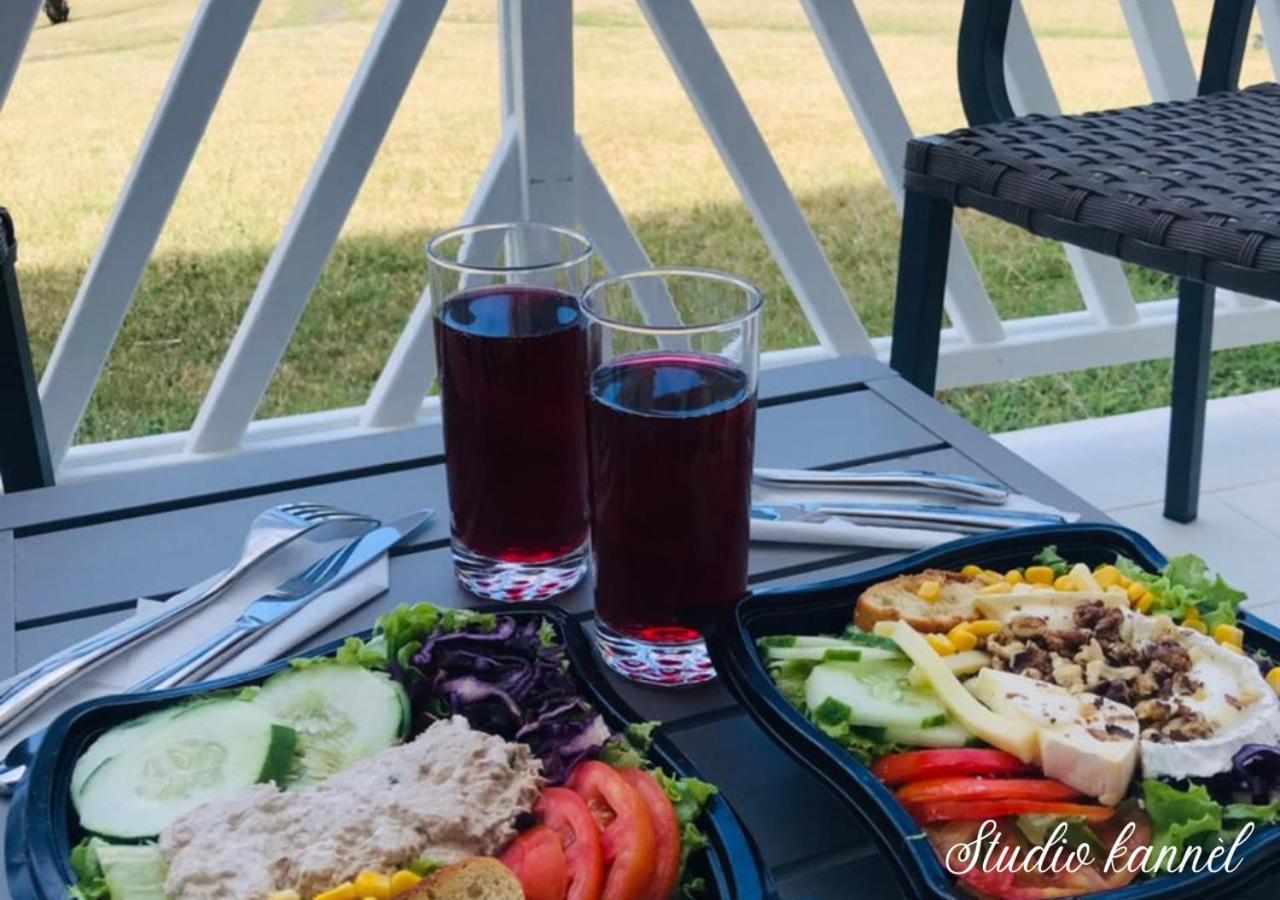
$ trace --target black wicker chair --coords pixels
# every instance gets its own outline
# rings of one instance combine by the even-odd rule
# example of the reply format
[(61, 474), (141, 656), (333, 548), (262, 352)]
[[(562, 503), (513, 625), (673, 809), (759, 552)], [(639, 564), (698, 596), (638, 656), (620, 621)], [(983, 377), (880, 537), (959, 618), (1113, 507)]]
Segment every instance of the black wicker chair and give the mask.
[(1041, 235), (1177, 276), (1179, 285), (1165, 516), (1183, 522), (1193, 521), (1197, 512), (1215, 287), (1280, 300), (1280, 84), (1263, 84), (1241, 91), (1237, 87), (1254, 0), (1215, 0), (1197, 95), (1190, 100), (1073, 116), (1013, 115), (1002, 65), (1012, 0), (966, 0), (960, 32), (958, 60), (961, 96), (970, 127), (950, 134), (913, 140), (906, 149), (906, 195), (891, 357), (891, 366), (920, 388), (932, 393), (935, 385), (950, 230), (954, 206), (968, 206)]

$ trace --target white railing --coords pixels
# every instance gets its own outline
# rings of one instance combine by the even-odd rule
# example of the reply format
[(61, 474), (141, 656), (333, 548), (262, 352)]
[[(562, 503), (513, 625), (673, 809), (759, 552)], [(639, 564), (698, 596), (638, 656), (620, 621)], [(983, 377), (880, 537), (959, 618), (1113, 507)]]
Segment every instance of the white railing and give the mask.
[[(364, 406), (254, 422), (254, 417), (445, 5), (445, 0), (389, 0), (300, 197), (190, 431), (73, 447), (73, 438), (164, 224), (261, 0), (203, 0), (117, 204), (51, 357), (40, 388), (51, 451), (61, 481), (294, 443), (328, 440), (420, 423), (438, 412), (429, 392), (435, 373), (428, 296), (422, 295)], [(617, 272), (645, 267), (649, 260), (574, 129), (572, 0), (498, 0), (504, 124), (499, 142), (464, 217), (466, 221), (531, 218), (578, 225), (591, 234), (608, 269)], [(840, 285), (691, 0), (636, 0), (820, 342), (812, 347), (765, 354), (769, 366), (844, 354), (888, 354), (889, 338), (870, 339)], [(1084, 310), (1001, 322), (958, 230), (953, 237), (946, 304), (953, 326), (942, 334), (941, 384), (957, 386), (1168, 356), (1172, 351), (1175, 300), (1136, 304), (1118, 262), (1068, 246), (1068, 258), (1084, 302)], [(912, 130), (853, 0), (799, 0), (892, 197), (902, 201), (901, 151)], [(1195, 69), (1171, 0), (1120, 0), (1151, 95), (1158, 100), (1191, 96), (1196, 87)], [(1026, 16), (1016, 3), (1005, 59), (1014, 103), (1019, 112), (1058, 112), (1057, 99)], [(1280, 309), (1252, 298), (1219, 293), (1215, 347), (1232, 347), (1280, 339)], [(40, 6), (40, 0), (8, 0), (0, 6), (0, 105), (6, 95)], [(1272, 62), (1280, 61), (1280, 0), (1258, 0), (1259, 13)]]

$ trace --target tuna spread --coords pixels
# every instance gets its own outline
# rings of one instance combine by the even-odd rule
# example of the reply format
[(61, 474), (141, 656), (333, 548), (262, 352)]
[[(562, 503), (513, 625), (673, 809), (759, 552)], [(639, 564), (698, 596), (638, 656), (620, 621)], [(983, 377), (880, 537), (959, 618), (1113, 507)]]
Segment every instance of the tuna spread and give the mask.
[(257, 785), (232, 798), (202, 805), (175, 820), (160, 836), (160, 847), (169, 864), (165, 893), (176, 900), (210, 900), (263, 898), (273, 890), (293, 889), (308, 898), (350, 878), (364, 868), (390, 872), (421, 856), (445, 863), (476, 855), (493, 855), (515, 835), (515, 819), (534, 805), (541, 787), (540, 766), (527, 747), (471, 729), (464, 718), (435, 723), (412, 742), (388, 749), (312, 787), (285, 793), (271, 783)]

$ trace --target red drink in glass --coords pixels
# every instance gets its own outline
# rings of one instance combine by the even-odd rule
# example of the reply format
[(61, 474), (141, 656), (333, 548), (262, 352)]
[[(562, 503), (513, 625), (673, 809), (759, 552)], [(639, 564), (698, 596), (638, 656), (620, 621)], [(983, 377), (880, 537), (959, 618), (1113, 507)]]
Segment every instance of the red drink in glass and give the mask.
[(574, 586), (587, 571), (589, 544), (585, 398), (588, 373), (585, 326), (578, 298), (590, 272), (592, 252), (586, 237), (559, 227), (532, 222), (463, 227), (435, 236), (427, 246), (439, 376), (455, 570), (464, 587), (481, 597), (503, 601), (545, 600)]
[(622, 358), (597, 370), (591, 380), (590, 430), (593, 549), (597, 562), (596, 609), (600, 620), (615, 633), (652, 643), (685, 643), (700, 639), (699, 630), (745, 594), (750, 492), (756, 401), (747, 374), (720, 357), (686, 353), (656, 353)]
[(505, 562), (538, 564), (557, 559), (582, 547), (588, 538), (584, 386), (587, 374), (584, 336), (576, 297), (548, 288), (505, 286), (462, 293), (445, 301), (435, 322), (442, 396), (449, 493), (455, 537), (473, 553)]
[(746, 593), (750, 499), (755, 423), (761, 293), (751, 284), (732, 276), (701, 269), (645, 270), (594, 282), (583, 294), (580, 308), (587, 322), (587, 348), (590, 370), (588, 412), (592, 544), (595, 567), (596, 645), (606, 665), (633, 681), (664, 686), (693, 685), (715, 677), (702, 635)]

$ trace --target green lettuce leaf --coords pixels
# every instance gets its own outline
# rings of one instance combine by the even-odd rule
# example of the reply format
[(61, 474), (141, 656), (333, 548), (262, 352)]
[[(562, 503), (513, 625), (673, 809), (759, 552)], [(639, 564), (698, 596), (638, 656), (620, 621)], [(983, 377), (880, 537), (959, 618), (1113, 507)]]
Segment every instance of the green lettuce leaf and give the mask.
[(647, 757), (652, 741), (652, 733), (659, 723), (655, 722), (632, 723), (620, 734), (606, 743), (600, 754), (600, 760), (615, 768), (643, 768), (647, 766)]
[(85, 838), (74, 847), (70, 854), (70, 863), (77, 882), (70, 888), (69, 895), (73, 900), (110, 900), (110, 893), (92, 843), (93, 838)]
[(1049, 545), (1033, 558), (1033, 562), (1037, 565), (1046, 566), (1052, 569), (1056, 577), (1068, 574), (1072, 565), (1060, 555), (1056, 545)]
[(1198, 556), (1188, 554), (1173, 558), (1159, 574), (1147, 572), (1134, 562), (1122, 556), (1117, 559), (1116, 566), (1125, 576), (1147, 587), (1154, 598), (1151, 613), (1168, 615), (1176, 621), (1182, 621), (1191, 608), (1195, 608), (1211, 634), (1219, 624), (1235, 625), (1239, 607), (1248, 595), (1228, 585), (1217, 573), (1210, 579), (1208, 565)]
[(1169, 846), (1174, 848), (1173, 860), (1181, 859), (1185, 848), (1192, 845), (1205, 846), (1218, 843), (1223, 831), (1223, 810), (1202, 785), (1195, 785), (1183, 791), (1157, 780), (1145, 780), (1142, 785), (1146, 810), (1152, 822), (1152, 859), (1159, 859), (1162, 850)]

